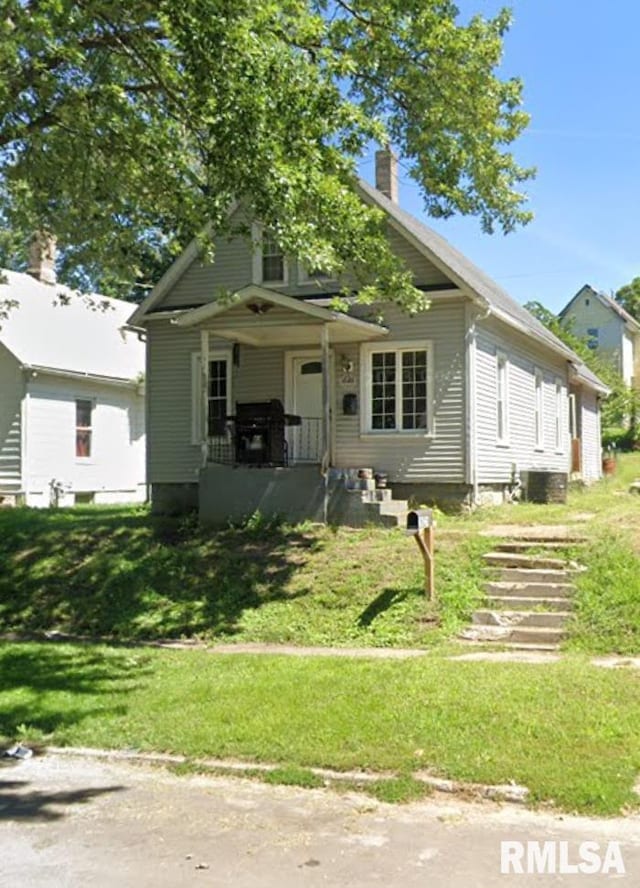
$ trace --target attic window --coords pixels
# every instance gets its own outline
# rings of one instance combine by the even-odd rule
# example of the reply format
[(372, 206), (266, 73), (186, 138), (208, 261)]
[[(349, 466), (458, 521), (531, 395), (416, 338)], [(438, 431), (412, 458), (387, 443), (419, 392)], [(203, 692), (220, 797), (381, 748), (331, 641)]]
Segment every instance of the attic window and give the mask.
[(93, 404), (91, 400), (83, 399), (77, 399), (75, 403), (76, 411), (76, 458), (90, 458), (92, 451), (92, 416)]
[(262, 241), (262, 283), (282, 283), (285, 279), (285, 261), (283, 252), (272, 232), (264, 231)]

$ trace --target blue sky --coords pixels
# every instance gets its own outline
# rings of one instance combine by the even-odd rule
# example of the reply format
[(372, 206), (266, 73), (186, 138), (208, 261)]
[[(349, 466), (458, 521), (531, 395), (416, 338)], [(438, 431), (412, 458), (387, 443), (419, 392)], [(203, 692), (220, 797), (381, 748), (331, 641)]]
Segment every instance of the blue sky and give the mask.
[[(514, 10), (514, 23), (506, 37), (502, 75), (520, 77), (524, 82), (524, 106), (531, 116), (529, 128), (511, 149), (520, 165), (537, 167), (537, 178), (525, 184), (535, 219), (513, 235), (484, 235), (477, 219), (432, 220), (423, 215), (421, 197), (406, 174), (401, 177), (400, 200), (402, 206), (424, 220), (469, 257), (521, 303), (536, 299), (557, 313), (585, 282), (609, 293), (640, 274), (640, 70), (637, 39), (640, 32), (640, 4), (635, 0), (617, 0), (608, 4), (573, 0), (513, 0), (502, 4), (491, 0), (462, 0), (458, 4), (465, 14), (475, 11), (489, 17), (504, 4)], [(372, 178), (371, 162), (363, 164), (362, 175)]]

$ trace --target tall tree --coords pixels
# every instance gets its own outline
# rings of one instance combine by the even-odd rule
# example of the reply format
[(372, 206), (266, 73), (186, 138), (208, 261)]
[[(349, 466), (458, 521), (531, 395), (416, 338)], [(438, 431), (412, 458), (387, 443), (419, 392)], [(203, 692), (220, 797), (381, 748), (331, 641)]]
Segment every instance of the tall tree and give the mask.
[(486, 232), (497, 226), (507, 232), (530, 218), (520, 186), (533, 172), (519, 166), (507, 149), (528, 123), (521, 107), (521, 82), (496, 75), (511, 14), (505, 9), (489, 20), (478, 15), (463, 23), (451, 0), (136, 0), (0, 0), (0, 225), (24, 237), (36, 228), (50, 230), (67, 249), (68, 272), (81, 268), (89, 278), (125, 282), (140, 274), (143, 266), (164, 261), (208, 221), (219, 231), (231, 200), (245, 201), (265, 224), (274, 229), (284, 248), (312, 265), (339, 271), (347, 266), (370, 278), (363, 299), (384, 291), (410, 306), (420, 299), (406, 271), (385, 246), (380, 215), (364, 207), (353, 191), (356, 162), (371, 141), (395, 145), (422, 191), (426, 210), (433, 215), (476, 214)]
[(615, 299), (631, 316), (640, 322), (640, 277), (636, 277), (628, 284), (623, 286), (616, 292)]

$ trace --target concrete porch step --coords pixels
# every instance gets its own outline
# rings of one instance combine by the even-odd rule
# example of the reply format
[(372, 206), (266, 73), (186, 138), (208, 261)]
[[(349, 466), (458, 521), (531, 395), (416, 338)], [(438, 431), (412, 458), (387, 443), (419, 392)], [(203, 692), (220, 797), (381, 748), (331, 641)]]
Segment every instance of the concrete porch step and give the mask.
[(376, 504), (381, 503), (388, 503), (392, 498), (392, 493), (391, 489), (384, 488), (362, 490), (362, 501), (366, 503)]
[(555, 611), (551, 612), (530, 610), (499, 610), (483, 609), (475, 612), (472, 619), (473, 625), (527, 628), (533, 627), (540, 628), (562, 628), (571, 613), (570, 611)]
[(484, 555), (483, 559), (486, 565), (497, 567), (563, 570), (568, 566), (574, 566), (561, 559), (540, 555), (526, 555), (515, 553), (493, 551)]
[(529, 611), (538, 608), (543, 608), (547, 611), (556, 611), (565, 612), (569, 611), (574, 607), (571, 598), (565, 597), (540, 596), (536, 597), (515, 596), (507, 595), (492, 595), (487, 598), (488, 605), (495, 608), (514, 611), (518, 610), (525, 611)]
[(532, 550), (544, 550), (550, 552), (556, 552), (560, 553), (576, 546), (577, 542), (561, 541), (530, 541), (521, 540), (517, 541), (510, 541), (494, 544), (494, 551), (516, 553), (526, 553)]
[(404, 517), (409, 508), (407, 500), (400, 500), (390, 499), (380, 503), (380, 513), (390, 515), (401, 515)]

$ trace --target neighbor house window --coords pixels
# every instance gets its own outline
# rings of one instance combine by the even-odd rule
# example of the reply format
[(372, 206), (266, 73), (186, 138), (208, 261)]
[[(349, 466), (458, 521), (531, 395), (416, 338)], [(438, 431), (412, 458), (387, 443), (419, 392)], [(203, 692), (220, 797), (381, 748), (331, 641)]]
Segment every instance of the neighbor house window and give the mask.
[(535, 433), (535, 445), (536, 449), (544, 449), (544, 379), (543, 372), (539, 369), (535, 369), (535, 388), (534, 411)]
[(76, 424), (76, 458), (89, 458), (92, 454), (92, 423), (93, 401), (86, 399), (77, 399), (75, 402)]
[(497, 431), (497, 439), (499, 443), (507, 443), (508, 439), (508, 362), (507, 357), (504, 353), (498, 352), (496, 356), (496, 409)]
[[(231, 352), (219, 351), (210, 353), (208, 380), (207, 403), (207, 431), (208, 437), (215, 437), (224, 434), (227, 418), (231, 413), (231, 371), (232, 357)], [(192, 353), (192, 444), (200, 443), (201, 438), (203, 406), (202, 389), (201, 360), (199, 353)]]
[(366, 369), (365, 381), (367, 413), (367, 432), (427, 432), (431, 422), (429, 390), (431, 382), (430, 361), (430, 352), (429, 348), (412, 346), (380, 350), (371, 347), (363, 364)]
[(596, 350), (599, 345), (599, 328), (587, 328), (587, 347), (592, 350)]

